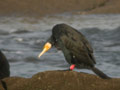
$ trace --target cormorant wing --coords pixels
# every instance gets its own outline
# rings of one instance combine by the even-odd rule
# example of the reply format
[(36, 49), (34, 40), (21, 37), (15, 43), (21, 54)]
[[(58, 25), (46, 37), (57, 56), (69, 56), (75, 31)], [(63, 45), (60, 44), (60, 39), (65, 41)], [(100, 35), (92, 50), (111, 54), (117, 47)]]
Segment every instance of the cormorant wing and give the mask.
[(89, 64), (88, 63), (92, 64), (90, 63), (96, 63), (93, 55), (93, 50), (91, 46), (85, 37), (79, 32), (75, 30), (71, 31), (67, 31), (67, 33), (64, 33), (60, 38), (62, 42), (62, 43), (70, 53), (74, 56), (75, 56), (79, 63), (80, 62), (81, 64), (81, 62)]

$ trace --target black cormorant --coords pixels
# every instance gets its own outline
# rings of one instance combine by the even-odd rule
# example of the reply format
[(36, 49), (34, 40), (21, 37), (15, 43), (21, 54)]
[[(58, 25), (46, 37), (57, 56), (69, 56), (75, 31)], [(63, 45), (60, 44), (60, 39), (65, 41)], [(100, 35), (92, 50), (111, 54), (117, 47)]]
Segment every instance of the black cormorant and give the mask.
[(39, 58), (42, 55), (53, 46), (54, 46), (59, 49), (62, 50), (63, 53), (67, 62), (71, 65), (70, 66), (69, 70), (73, 70), (75, 67), (81, 69), (90, 69), (99, 76), (104, 79), (108, 79), (111, 78), (106, 75), (101, 71), (95, 67), (96, 62), (94, 57), (93, 54), (93, 50), (91, 46), (88, 41), (83, 34), (79, 32), (74, 28), (68, 25), (64, 24), (57, 24), (59, 25), (55, 25), (52, 30), (52, 34), (50, 38), (47, 41), (42, 52), (40, 53)]
[(8, 61), (3, 53), (0, 51), (0, 79), (2, 79), (6, 77), (9, 77), (10, 75), (10, 67)]

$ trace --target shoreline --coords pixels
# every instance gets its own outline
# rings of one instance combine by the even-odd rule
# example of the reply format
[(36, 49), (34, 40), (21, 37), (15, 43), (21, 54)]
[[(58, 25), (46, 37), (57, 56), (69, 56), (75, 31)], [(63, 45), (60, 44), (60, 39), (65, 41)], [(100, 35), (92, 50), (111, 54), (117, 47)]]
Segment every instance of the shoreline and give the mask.
[(34, 75), (30, 78), (16, 77), (12, 77), (3, 79), (1, 83), (0, 81), (0, 88), (1, 90), (6, 87), (7, 89), (12, 90), (39, 90), (37, 89), (42, 90), (120, 90), (120, 78), (104, 79), (102, 79), (95, 75), (91, 74), (84, 73), (80, 72), (70, 71), (64, 71), (58, 70), (60, 71), (55, 70), (57, 71), (50, 71), (40, 72)]
[(18, 16), (39, 17), (43, 17), (47, 15), (61, 14), (62, 13), (69, 12), (75, 14), (83, 14), (81, 15), (88, 14), (120, 14), (120, 4), (119, 6), (120, 0), (96, 0), (98, 1), (94, 0), (89, 0), (91, 1), (85, 0), (68, 0), (64, 1), (64, 0), (59, 1), (51, 0), (50, 1), (46, 0), (42, 1), (44, 0), (23, 0), (20, 2), (16, 1), (18, 0), (14, 0), (8, 1), (10, 0), (4, 0), (6, 1), (1, 1), (0, 4), (0, 16), (14, 16), (14, 17)]

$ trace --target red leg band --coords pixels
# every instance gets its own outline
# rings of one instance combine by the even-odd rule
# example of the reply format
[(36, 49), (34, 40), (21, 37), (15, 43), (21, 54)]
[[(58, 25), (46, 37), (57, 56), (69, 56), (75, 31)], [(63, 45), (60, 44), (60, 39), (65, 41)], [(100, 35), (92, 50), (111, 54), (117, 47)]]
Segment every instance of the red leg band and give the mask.
[(75, 68), (75, 64), (73, 64), (70, 66), (70, 70), (73, 70)]

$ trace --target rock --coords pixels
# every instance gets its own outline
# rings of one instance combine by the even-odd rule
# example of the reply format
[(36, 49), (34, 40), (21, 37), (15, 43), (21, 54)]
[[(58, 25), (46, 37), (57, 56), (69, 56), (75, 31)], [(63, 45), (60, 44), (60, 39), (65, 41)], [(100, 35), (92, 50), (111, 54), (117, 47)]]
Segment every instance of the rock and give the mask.
[(16, 0), (4, 0), (0, 2), (0, 15), (5, 16), (12, 16), (10, 15), (17, 16), (21, 16), (21, 15), (29, 17), (27, 16), (42, 16), (61, 13), (67, 12), (71, 12), (76, 13), (76, 12), (80, 14), (99, 14), (97, 13), (102, 14), (112, 14), (116, 13), (114, 14), (120, 13), (120, 4), (119, 6), (120, 0), (24, 0), (20, 1)]
[(90, 74), (83, 73), (79, 72), (71, 71), (47, 71), (45, 72), (41, 72), (34, 75), (30, 78), (13, 77), (3, 79), (1, 83), (0, 84), (0, 90), (4, 90), (3, 88), (7, 88), (6, 90), (120, 90), (120, 80), (119, 78), (107, 79), (102, 79), (97, 76)]

